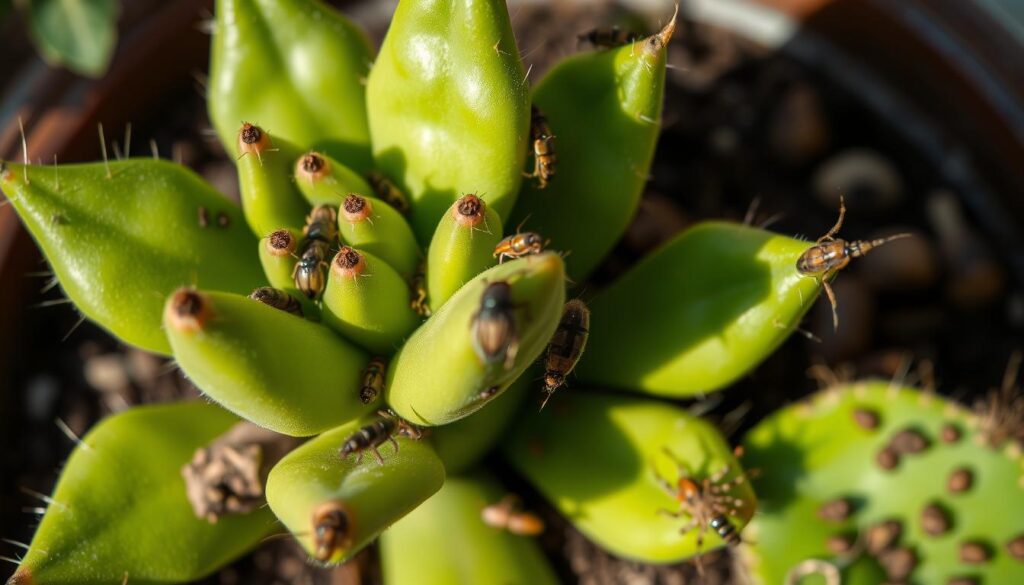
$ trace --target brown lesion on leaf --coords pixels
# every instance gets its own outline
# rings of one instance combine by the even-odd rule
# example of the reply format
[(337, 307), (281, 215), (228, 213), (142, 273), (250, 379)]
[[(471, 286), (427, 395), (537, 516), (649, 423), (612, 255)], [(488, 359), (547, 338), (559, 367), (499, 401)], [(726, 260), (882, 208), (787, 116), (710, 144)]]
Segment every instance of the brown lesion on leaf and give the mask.
[(246, 514), (263, 505), (265, 481), (271, 467), (299, 443), (299, 439), (278, 434), (243, 420), (209, 444), (196, 450), (192, 460), (183, 467), (181, 472), (185, 482), (188, 499), (196, 516), (214, 524), (222, 517), (229, 514)]
[(310, 151), (302, 156), (297, 162), (295, 171), (297, 178), (304, 180), (312, 184), (322, 179), (331, 173), (327, 160), (320, 154), (314, 151)]
[(365, 198), (355, 193), (351, 193), (346, 196), (341, 207), (341, 213), (344, 220), (351, 224), (360, 222), (368, 218), (372, 212), (372, 204)]
[(296, 238), (287, 229), (280, 229), (273, 232), (267, 237), (266, 244), (267, 251), (273, 256), (279, 257), (292, 255), (297, 248), (298, 243)]
[(15, 574), (11, 576), (5, 585), (32, 585), (35, 583), (32, 577), (31, 573), (27, 567), (19, 567)]
[(473, 228), (481, 224), (484, 220), (486, 205), (484, 201), (474, 194), (468, 194), (461, 197), (452, 208), (452, 213), (453, 217), (458, 224), (464, 227)]
[(213, 315), (208, 296), (190, 287), (185, 287), (174, 292), (165, 310), (165, 320), (168, 326), (180, 332), (191, 333), (201, 330)]
[(339, 277), (346, 277), (353, 278), (362, 274), (366, 268), (366, 264), (364, 256), (354, 249), (348, 246), (342, 246), (332, 262), (332, 271)]
[(269, 135), (263, 129), (258, 126), (245, 121), (239, 130), (237, 146), (238, 150), (239, 158), (248, 154), (256, 155), (262, 162), (261, 154), (272, 149), (272, 144)]

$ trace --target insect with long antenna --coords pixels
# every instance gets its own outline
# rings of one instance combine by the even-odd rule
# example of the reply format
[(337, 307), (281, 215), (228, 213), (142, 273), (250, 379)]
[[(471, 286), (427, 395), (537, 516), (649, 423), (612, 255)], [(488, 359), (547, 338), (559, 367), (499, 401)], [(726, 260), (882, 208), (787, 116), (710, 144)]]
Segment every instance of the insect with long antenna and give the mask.
[(840, 196), (840, 210), (837, 222), (828, 232), (817, 240), (815, 245), (803, 252), (797, 261), (796, 267), (799, 273), (816, 278), (824, 289), (831, 305), (834, 329), (838, 330), (839, 321), (836, 298), (829, 281), (854, 258), (862, 257), (873, 249), (891, 241), (907, 237), (912, 234), (904, 233), (873, 240), (848, 241), (834, 237), (842, 227), (846, 211), (844, 199)]
[(386, 442), (390, 442), (394, 445), (396, 454), (400, 447), (394, 437), (396, 433), (414, 439), (419, 439), (422, 435), (422, 431), (411, 424), (401, 419), (391, 412), (382, 410), (377, 413), (381, 417), (371, 423), (360, 428), (345, 441), (340, 450), (341, 458), (346, 458), (353, 453), (357, 454), (356, 464), (360, 463), (366, 450), (371, 450), (380, 464), (384, 463), (379, 447)]
[[(659, 509), (658, 513), (674, 518), (689, 517), (688, 522), (679, 530), (682, 535), (696, 529), (696, 547), (699, 555), (702, 547), (705, 533), (710, 527), (727, 545), (736, 546), (741, 543), (741, 536), (727, 516), (737, 516), (745, 502), (742, 499), (731, 495), (732, 490), (746, 482), (748, 477), (745, 472), (726, 480), (733, 468), (728, 464), (718, 471), (702, 479), (698, 479), (688, 471), (688, 466), (666, 447), (662, 450), (677, 466), (678, 475), (674, 485), (655, 472), (655, 478), (661, 488), (670, 496), (678, 502), (678, 510)], [(703, 575), (703, 566), (698, 555), (696, 559), (698, 571)]]

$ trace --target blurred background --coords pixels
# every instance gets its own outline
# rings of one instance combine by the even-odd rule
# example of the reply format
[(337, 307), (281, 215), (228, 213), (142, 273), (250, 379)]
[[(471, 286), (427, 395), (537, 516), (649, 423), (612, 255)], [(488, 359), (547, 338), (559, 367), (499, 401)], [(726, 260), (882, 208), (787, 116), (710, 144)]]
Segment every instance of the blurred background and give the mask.
[[(595, 291), (678, 231), (703, 219), (730, 219), (816, 240), (835, 222), (841, 194), (848, 209), (843, 237), (862, 240), (906, 231), (919, 236), (890, 243), (845, 269), (835, 282), (841, 326), (833, 333), (829, 307), (823, 299), (807, 316), (800, 332), (745, 379), (700, 408), (730, 433), (739, 433), (764, 415), (836, 379), (873, 376), (906, 379), (975, 406), (1002, 382), (1012, 355), (1024, 342), (1024, 0), (689, 0), (680, 2), (681, 26), (671, 46), (663, 131), (650, 179), (635, 223), (587, 287)], [(0, 1), (0, 159), (23, 158), (19, 121), (24, 128), (29, 160), (49, 164), (98, 160), (101, 123), (110, 156), (161, 156), (189, 166), (230, 197), (238, 198), (234, 167), (211, 132), (204, 101), (212, 1), (96, 0), (74, 16), (62, 12), (62, 1)], [(177, 400), (199, 394), (166, 360), (121, 345), (81, 317), (66, 301), (11, 207), (0, 205), (0, 536), (24, 543), (32, 539), (38, 503), (25, 490), (49, 493), (73, 442), (54, 423), (58, 418), (79, 435), (104, 415), (138, 403)], [(558, 59), (583, 49), (576, 35), (613, 25), (642, 34), (655, 30), (672, 15), (671, 1), (519, 1), (508, 2), (521, 53), (534, 82)], [(652, 584), (691, 583), (692, 567), (653, 567), (616, 559), (595, 548), (551, 512), (543, 544), (566, 582)], [(346, 567), (328, 571), (309, 567), (297, 547), (284, 540), (270, 543), (209, 579), (207, 583), (376, 583), (372, 548)], [(370, 31), (378, 45), (395, 3), (370, 0), (334, 3)], [(727, 556), (720, 555), (705, 583), (733, 582)], [(503, 473), (535, 508), (544, 510), (544, 501)], [(16, 557), (18, 549), (5, 541), (0, 556)]]

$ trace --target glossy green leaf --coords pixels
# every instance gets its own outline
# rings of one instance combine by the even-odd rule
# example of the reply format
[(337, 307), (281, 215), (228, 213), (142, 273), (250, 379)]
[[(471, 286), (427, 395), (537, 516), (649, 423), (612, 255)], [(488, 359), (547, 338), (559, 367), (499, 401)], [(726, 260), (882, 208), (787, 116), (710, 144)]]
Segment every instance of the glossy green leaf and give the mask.
[[(481, 472), (461, 477), (449, 477), (440, 491), (381, 535), (381, 561), (385, 585), (541, 585), (558, 583), (557, 577), (535, 541), (530, 537), (514, 535), (502, 529), (489, 526), (482, 521), (481, 512), (485, 506), (498, 502), (505, 494), (500, 486), (492, 477)], [(438, 534), (439, 527), (444, 527), (443, 535)]]
[(270, 132), (302, 147), (321, 150), (360, 172), (368, 172), (371, 161), (365, 102), (365, 83), (373, 53), (365, 34), (347, 19), (318, 0), (217, 0), (207, 101), (210, 117), (227, 151), (234, 152), (238, 123), (246, 120), (260, 125)]
[(364, 352), (323, 326), (238, 295), (179, 290), (168, 301), (165, 316), (165, 326), (179, 366), (202, 391), (230, 410), (259, 425), (283, 434), (305, 436), (316, 434), (365, 414), (371, 408), (358, 400), (361, 372), (369, 358)]
[[(557, 158), (556, 173), (545, 189), (538, 189), (536, 179), (526, 179), (510, 224), (525, 222), (525, 228), (551, 239), (551, 248), (572, 252), (566, 259), (568, 275), (580, 281), (598, 265), (625, 231), (636, 211), (652, 162), (660, 127), (668, 42), (675, 28), (674, 21), (659, 34), (613, 50), (586, 53), (570, 57), (552, 69), (540, 82), (534, 92), (533, 103), (543, 112), (554, 135), (553, 143)], [(528, 162), (532, 171), (532, 154)]]
[(44, 58), (51, 64), (62, 65), (75, 72), (93, 77), (100, 77), (107, 68), (115, 48), (117, 33), (118, 3), (114, 0), (28, 0), (23, 2), (32, 38)]
[[(922, 392), (885, 381), (869, 381), (833, 388), (817, 393), (804, 402), (782, 409), (759, 423), (744, 439), (748, 464), (764, 470), (753, 482), (762, 500), (762, 509), (750, 528), (757, 536), (745, 558), (755, 583), (779, 584), (793, 567), (808, 558), (822, 559), (843, 569), (843, 582), (856, 582), (844, 567), (870, 556), (861, 547), (842, 557), (831, 551), (826, 543), (831, 536), (858, 537), (864, 543), (868, 529), (877, 523), (893, 520), (902, 525), (898, 545), (912, 549), (917, 561), (907, 583), (950, 583), (953, 577), (973, 576), (980, 583), (1017, 583), (1024, 577), (1024, 562), (1011, 556), (1005, 546), (1013, 539), (1024, 538), (1024, 497), (1024, 469), (1021, 465), (1022, 446), (1015, 441), (993, 445), (984, 420), (968, 410), (929, 392)], [(886, 470), (877, 462), (879, 453), (894, 442), (898, 433), (915, 432), (925, 440), (920, 452), (899, 454), (895, 467)], [(949, 530), (941, 533), (926, 533), (922, 520), (924, 507), (935, 503), (945, 511)], [(960, 545), (971, 540), (985, 544), (993, 555), (987, 563), (971, 564), (960, 562)], [(851, 513), (844, 519), (828, 520), (820, 516), (822, 505), (842, 499), (852, 503)], [(969, 488), (955, 493), (947, 487), (952, 472), (966, 468), (973, 476)], [(955, 440), (942, 430), (947, 427), (955, 429)]]
[(374, 154), (378, 166), (412, 198), (414, 230), (423, 243), (429, 238), (445, 210), (463, 193), (476, 192), (504, 218), (511, 211), (521, 180), (529, 123), (529, 97), (525, 74), (514, 39), (504, 0), (407, 0), (399, 4), (368, 81), (367, 99)]
[[(453, 422), (478, 410), (503, 391), (525, 371), (543, 352), (559, 321), (565, 296), (564, 267), (561, 257), (553, 253), (544, 253), (504, 263), (480, 274), (461, 289), (441, 309), (436, 311), (408, 340), (390, 363), (386, 391), (388, 404), (404, 419), (423, 425), (439, 425)], [(473, 320), (481, 305), (481, 297), (488, 285), (505, 280), (510, 284), (518, 351), (508, 370), (503, 363), (485, 364), (474, 350)]]
[(104, 585), (119, 583), (179, 583), (201, 578), (256, 545), (276, 525), (271, 514), (263, 508), (246, 515), (225, 516), (214, 525), (195, 516), (187, 498), (181, 469), (197, 448), (207, 444), (238, 421), (234, 416), (218, 407), (200, 401), (167, 405), (137, 407), (103, 420), (84, 437), (67, 462), (29, 550), (11, 584)]
[[(689, 467), (684, 472), (696, 481), (721, 471), (727, 465), (732, 468), (727, 480), (740, 471), (729, 445), (714, 427), (682, 410), (664, 403), (577, 391), (559, 397), (559, 402), (540, 412), (532, 411), (518, 422), (503, 445), (506, 457), (568, 519), (589, 538), (614, 554), (646, 562), (672, 563), (723, 545), (713, 529), (706, 529), (702, 550), (697, 551), (697, 529), (680, 534), (690, 517), (669, 518), (658, 510), (680, 511), (680, 503), (658, 486), (657, 475), (673, 484), (680, 472), (665, 448)], [(729, 519), (739, 531), (752, 515), (757, 504), (748, 483), (735, 487), (730, 495), (745, 502), (738, 515)]]
[[(322, 300), (324, 322), (349, 339), (377, 354), (388, 355), (394, 352), (405, 338), (420, 324), (420, 318), (410, 307), (408, 286), (395, 270), (381, 259), (364, 251), (343, 247), (332, 262)], [(358, 273), (352, 269), (344, 268), (346, 258), (352, 254), (358, 259)]]
[(476, 225), (470, 225), (459, 212), (460, 204), (467, 198), (461, 198), (440, 219), (429, 245), (427, 257), (427, 289), (432, 310), (437, 311), (467, 282), (481, 272), (497, 263), (493, 255), (494, 248), (502, 238), (500, 218), (491, 205), (485, 205)]
[(482, 408), (471, 415), (451, 423), (430, 429), (429, 439), (449, 474), (457, 474), (475, 464), (500, 441), (514, 419), (520, 408), (531, 394), (538, 391), (540, 383), (532, 370), (526, 370), (506, 391)]
[(359, 213), (348, 213), (343, 202), (339, 211), (338, 223), (340, 240), (345, 243), (380, 257), (396, 270), (404, 278), (411, 278), (421, 261), (421, 253), (411, 228), (404, 217), (391, 206), (379, 199), (360, 194), (355, 201), (361, 200), (363, 205), (370, 210), (361, 209)]
[[(248, 233), (240, 210), (188, 169), (164, 161), (141, 159), (124, 161), (53, 167), (0, 163), (0, 186), (41, 248), (65, 292), (81, 312), (125, 342), (161, 354), (170, 354), (170, 347), (160, 325), (164, 300), (176, 287), (192, 284), (209, 289), (247, 293), (265, 282), (254, 254), (255, 239)], [(228, 221), (224, 228), (213, 221), (204, 228), (198, 218), (204, 209), (211, 218), (221, 215)]]
[(819, 287), (815, 279), (801, 275), (796, 271), (796, 261), (811, 243), (736, 224), (709, 222), (689, 229), (646, 258), (606, 290), (599, 292), (590, 304), (592, 321), (588, 347), (576, 370), (581, 380), (672, 397), (688, 396), (721, 389), (753, 369), (787, 338), (817, 297)]
[[(368, 417), (322, 434), (290, 453), (271, 470), (267, 485), (267, 498), (271, 508), (310, 554), (322, 562), (333, 564), (345, 561), (378, 536), (382, 531), (426, 500), (441, 488), (445, 478), (444, 467), (427, 442), (397, 436), (398, 452), (390, 442), (380, 447), (383, 463), (378, 463), (372, 453), (366, 453), (358, 464), (355, 454), (343, 459), (340, 450), (345, 441), (362, 426), (373, 421)], [(337, 537), (320, 546), (316, 520), (324, 509), (339, 509), (344, 510), (346, 529), (337, 531)]]
[(243, 152), (241, 144), (236, 144), (237, 165), (242, 206), (245, 217), (252, 231), (258, 236), (263, 236), (277, 229), (284, 228), (300, 231), (304, 225), (309, 206), (296, 186), (294, 171), (294, 162), (300, 154), (298, 147), (259, 128), (259, 132), (266, 133), (267, 145), (260, 147), (261, 152)]

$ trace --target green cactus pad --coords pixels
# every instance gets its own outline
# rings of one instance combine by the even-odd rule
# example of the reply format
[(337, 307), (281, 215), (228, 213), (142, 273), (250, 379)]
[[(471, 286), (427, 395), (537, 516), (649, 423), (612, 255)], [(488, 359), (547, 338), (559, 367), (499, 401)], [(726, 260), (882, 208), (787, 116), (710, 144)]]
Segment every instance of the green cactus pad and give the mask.
[[(375, 353), (389, 355), (401, 346), (402, 341), (418, 326), (420, 318), (410, 307), (408, 287), (396, 270), (379, 258), (364, 251), (344, 247), (332, 261), (322, 301), (324, 322), (350, 340)], [(348, 257), (359, 258), (359, 274), (339, 267), (339, 263)]]
[(527, 145), (529, 118), (529, 88), (510, 25), (507, 8), (503, 0), (417, 0), (400, 2), (369, 78), (366, 95), (375, 160), (380, 168), (412, 198), (413, 226), (421, 242), (428, 241), (444, 211), (464, 192), (477, 192), (504, 218), (510, 213), (519, 189)]
[(261, 125), (270, 132), (303, 147), (322, 150), (360, 172), (369, 171), (370, 155), (365, 99), (365, 81), (372, 58), (372, 50), (366, 35), (346, 18), (317, 0), (217, 0), (207, 101), (210, 117), (227, 151), (233, 153), (239, 122), (245, 120)]
[(810, 245), (806, 242), (738, 224), (711, 221), (691, 228), (659, 249), (591, 301), (592, 322), (589, 343), (576, 371), (582, 380), (669, 397), (683, 397), (721, 389), (754, 368), (789, 336), (816, 298), (820, 287), (815, 279), (797, 273), (796, 260)]
[[(565, 294), (564, 264), (557, 254), (545, 253), (508, 262), (485, 271), (464, 286), (439, 310), (411, 335), (389, 366), (387, 386), (387, 402), (399, 415), (415, 424), (431, 426), (450, 423), (477, 411), (507, 388), (541, 355), (559, 322)], [(506, 280), (511, 287), (519, 350), (507, 370), (504, 363), (484, 364), (473, 348), (473, 320), (480, 307), (482, 295), (488, 284)]]
[(477, 225), (467, 225), (457, 220), (460, 199), (441, 217), (428, 248), (427, 261), (427, 288), (432, 309), (436, 311), (467, 282), (481, 272), (497, 263), (493, 255), (494, 248), (502, 238), (501, 219), (490, 205), (485, 205)]
[[(125, 342), (160, 354), (170, 354), (170, 346), (160, 326), (164, 300), (174, 289), (188, 284), (246, 294), (265, 282), (253, 250), (257, 242), (247, 230), (240, 209), (187, 169), (161, 160), (139, 159), (133, 160), (52, 167), (0, 163), (0, 186), (41, 248), (65, 292), (81, 312)], [(200, 216), (208, 217), (205, 228)]]
[[(539, 83), (534, 93), (533, 102), (544, 114), (554, 135), (553, 143), (557, 158), (556, 173), (545, 189), (539, 189), (535, 179), (526, 179), (510, 225), (525, 222), (525, 229), (543, 234), (556, 249), (572, 251), (566, 259), (568, 275), (574, 279), (582, 279), (594, 269), (625, 231), (636, 211), (643, 188), (647, 181), (660, 128), (668, 43), (675, 27), (674, 21), (659, 34), (613, 50), (587, 53), (567, 59), (551, 70)], [(533, 155), (528, 158), (532, 171)]]
[[(891, 559), (901, 554), (917, 560), (906, 582), (941, 585), (956, 577), (974, 577), (982, 585), (1024, 582), (1024, 561), (1008, 553), (1008, 542), (1024, 535), (1024, 465), (1019, 444), (1010, 442), (997, 447), (988, 446), (976, 415), (936, 395), (875, 380), (824, 390), (761, 421), (745, 438), (748, 465), (762, 470), (754, 482), (763, 506), (749, 530), (753, 541), (744, 559), (757, 583), (781, 584), (790, 570), (805, 559), (820, 559), (836, 565), (853, 584), (846, 565), (876, 560), (885, 567), (885, 558), (873, 553), (884, 531), (876, 526), (890, 520), (899, 523), (900, 535), (892, 547), (908, 549), (909, 553), (881, 553)], [(974, 564), (961, 562), (961, 547), (975, 541), (992, 559)], [(967, 489), (950, 490), (951, 476), (963, 468), (973, 479)], [(854, 543), (849, 553), (828, 544), (839, 537)], [(888, 447), (897, 454), (882, 467), (882, 451)], [(936, 505), (928, 521), (924, 508)], [(878, 583), (868, 577), (860, 583)]]
[(366, 353), (335, 334), (328, 328), (238, 295), (181, 290), (168, 299), (165, 315), (165, 327), (179, 365), (186, 375), (204, 392), (227, 408), (255, 423), (280, 433), (295, 436), (314, 435), (365, 414), (370, 408), (359, 400), (361, 372), (368, 360)]
[(28, 552), (10, 583), (64, 585), (107, 585), (121, 583), (179, 583), (201, 578), (256, 545), (274, 527), (274, 519), (265, 508), (246, 515), (222, 517), (215, 525), (195, 516), (187, 498), (181, 467), (192, 459), (195, 449), (206, 445), (237, 422), (237, 418), (217, 406), (199, 402), (137, 407), (103, 420), (81, 440), (65, 466)]
[[(536, 542), (531, 537), (515, 535), (503, 529), (488, 526), (480, 517), (484, 507), (498, 502), (506, 494), (492, 477), (480, 471), (461, 477), (449, 477), (440, 491), (381, 535), (381, 559), (384, 582), (388, 585), (553, 585), (559, 582)], [(444, 526), (444, 534), (438, 535), (438, 528)]]
[[(724, 544), (710, 527), (705, 531), (702, 548), (697, 548), (698, 530), (679, 533), (690, 517), (668, 518), (658, 510), (680, 511), (679, 503), (658, 485), (658, 475), (674, 485), (680, 473), (665, 448), (689, 467), (686, 474), (697, 481), (721, 471), (727, 464), (731, 470), (725, 479), (734, 478), (741, 470), (728, 444), (715, 428), (681, 409), (662, 403), (625, 397), (595, 394), (575, 389), (541, 412), (533, 411), (516, 423), (502, 451), (512, 464), (530, 480), (569, 521), (600, 546), (620, 556), (653, 563), (675, 563)], [(748, 482), (732, 489), (729, 496), (743, 501), (737, 515), (728, 519), (739, 532), (753, 514), (757, 503)]]
[[(383, 463), (378, 463), (372, 452), (366, 452), (358, 464), (356, 455), (342, 456), (339, 449), (362, 426), (373, 421), (368, 417), (344, 425), (321, 435), (290, 453), (273, 468), (267, 481), (267, 499), (271, 508), (310, 554), (322, 562), (332, 564), (340, 563), (349, 558), (379, 535), (382, 531), (433, 495), (444, 483), (445, 469), (426, 441), (395, 437), (400, 447), (396, 454), (394, 445), (386, 443), (380, 447)], [(344, 510), (345, 529), (340, 532), (335, 545), (319, 551), (317, 541), (318, 533), (313, 523), (318, 511), (332, 507)]]

